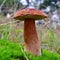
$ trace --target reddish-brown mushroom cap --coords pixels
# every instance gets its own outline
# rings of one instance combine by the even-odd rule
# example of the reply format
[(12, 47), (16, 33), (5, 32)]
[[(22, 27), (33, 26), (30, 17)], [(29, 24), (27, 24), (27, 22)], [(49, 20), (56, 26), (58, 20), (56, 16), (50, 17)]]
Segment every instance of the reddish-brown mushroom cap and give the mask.
[(27, 8), (22, 10), (17, 11), (14, 15), (14, 18), (20, 20), (25, 20), (27, 18), (34, 18), (32, 19), (37, 20), (47, 18), (47, 15), (43, 12), (40, 10), (35, 9), (31, 8)]

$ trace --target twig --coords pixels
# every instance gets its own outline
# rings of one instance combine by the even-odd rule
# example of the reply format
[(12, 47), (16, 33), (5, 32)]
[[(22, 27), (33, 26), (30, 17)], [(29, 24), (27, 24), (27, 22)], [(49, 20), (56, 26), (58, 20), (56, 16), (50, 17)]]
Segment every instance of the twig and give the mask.
[(0, 7), (0, 11), (2, 7), (6, 1), (7, 0), (4, 0), (1, 5)]
[(0, 26), (10, 24), (18, 22), (20, 20), (16, 20), (16, 21), (6, 23), (0, 24)]
[(52, 21), (49, 21), (42, 26), (45, 27)]

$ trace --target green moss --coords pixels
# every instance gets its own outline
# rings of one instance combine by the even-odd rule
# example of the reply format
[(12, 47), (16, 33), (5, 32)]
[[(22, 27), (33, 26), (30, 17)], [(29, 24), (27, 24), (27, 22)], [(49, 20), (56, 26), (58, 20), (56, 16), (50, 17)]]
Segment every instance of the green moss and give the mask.
[[(24, 46), (20, 46), (19, 44), (15, 43), (5, 40), (0, 40), (0, 60), (26, 60), (26, 57), (30, 60), (60, 60), (60, 55), (59, 54), (50, 52), (46, 50), (42, 50), (42, 56), (34, 56), (26, 52), (24, 52)], [(25, 55), (26, 55), (27, 56), (25, 56)]]

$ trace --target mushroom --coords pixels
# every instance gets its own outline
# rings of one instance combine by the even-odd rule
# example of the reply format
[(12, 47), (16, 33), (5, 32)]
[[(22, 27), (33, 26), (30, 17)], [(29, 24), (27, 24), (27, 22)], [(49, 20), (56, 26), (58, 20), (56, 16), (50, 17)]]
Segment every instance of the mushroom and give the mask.
[(25, 8), (27, 9), (23, 9), (16, 12), (13, 17), (15, 18), (13, 19), (22, 20), (23, 21), (24, 19), (24, 36), (25, 46), (27, 51), (34, 55), (41, 55), (40, 41), (38, 40), (38, 36), (36, 30), (35, 24), (35, 20), (47, 18), (47, 15), (41, 11), (33, 8)]

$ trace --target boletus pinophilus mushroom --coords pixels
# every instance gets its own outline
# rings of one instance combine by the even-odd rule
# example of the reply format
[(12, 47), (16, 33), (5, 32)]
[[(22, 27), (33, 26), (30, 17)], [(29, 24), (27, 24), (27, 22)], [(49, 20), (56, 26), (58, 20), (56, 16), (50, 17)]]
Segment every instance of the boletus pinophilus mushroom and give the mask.
[(37, 55), (41, 55), (40, 41), (38, 40), (38, 36), (36, 30), (35, 24), (35, 20), (37, 20), (47, 18), (47, 15), (43, 12), (39, 10), (31, 8), (25, 8), (27, 9), (23, 9), (18, 11), (14, 14), (14, 19), (20, 20), (24, 20), (24, 38), (26, 50), (32, 54)]

